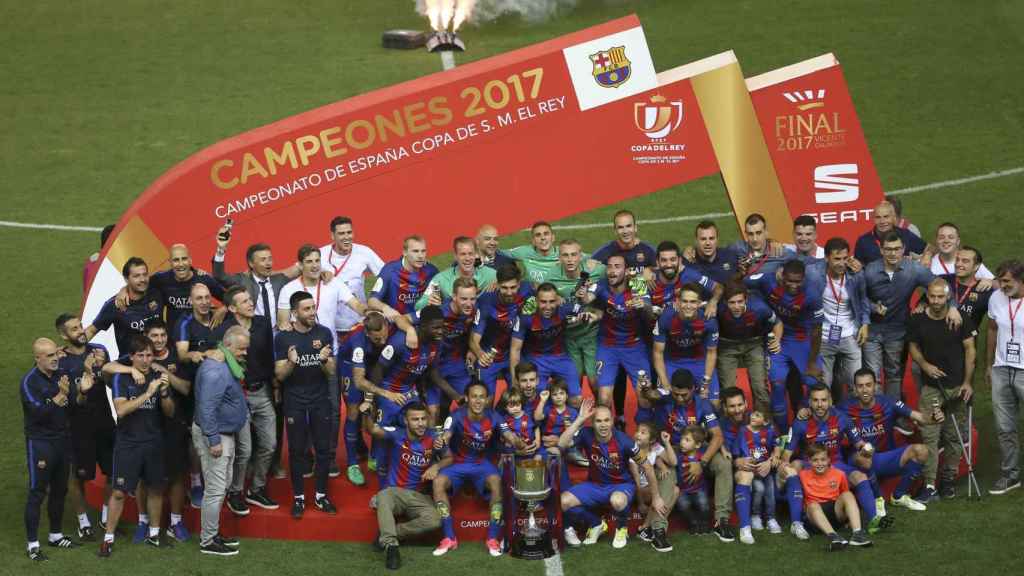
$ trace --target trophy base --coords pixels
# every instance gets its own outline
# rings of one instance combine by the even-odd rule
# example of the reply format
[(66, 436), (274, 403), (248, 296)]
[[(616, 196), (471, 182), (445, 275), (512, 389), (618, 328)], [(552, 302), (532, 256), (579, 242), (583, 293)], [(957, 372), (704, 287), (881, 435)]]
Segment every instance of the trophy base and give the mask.
[(553, 541), (550, 534), (547, 530), (538, 530), (534, 531), (530, 531), (517, 537), (513, 542), (509, 552), (511, 556), (522, 559), (531, 560), (543, 560), (555, 555), (555, 551)]

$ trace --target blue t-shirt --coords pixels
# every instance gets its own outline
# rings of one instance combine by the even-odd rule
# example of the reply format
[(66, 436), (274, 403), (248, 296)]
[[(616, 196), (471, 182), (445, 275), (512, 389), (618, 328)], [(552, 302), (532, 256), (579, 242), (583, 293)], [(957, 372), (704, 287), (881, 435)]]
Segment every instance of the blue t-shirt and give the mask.
[(127, 307), (123, 312), (118, 310), (115, 305), (115, 297), (108, 299), (92, 322), (92, 326), (101, 331), (113, 326), (115, 339), (119, 354), (125, 354), (129, 353), (131, 337), (136, 334), (144, 334), (146, 325), (150, 320), (163, 317), (164, 311), (163, 297), (160, 291), (151, 285), (146, 293), (138, 300), (130, 301)]
[[(161, 426), (162, 416), (160, 405), (160, 394), (158, 391), (141, 404), (138, 409), (118, 419), (116, 433), (116, 442), (121, 445), (138, 445), (159, 441), (162, 436), (162, 430)], [(131, 374), (115, 374), (112, 383), (112, 395), (114, 399), (122, 398), (130, 401), (144, 394), (151, 382), (160, 378), (160, 374), (154, 370), (150, 370), (146, 375), (145, 385), (137, 386)]]
[(287, 407), (307, 408), (328, 402), (328, 381), (322, 367), (324, 363), (320, 355), (324, 346), (333, 347), (334, 335), (331, 330), (317, 323), (308, 331), (304, 333), (293, 330), (280, 332), (275, 336), (274, 353), (276, 361), (287, 359), (289, 347), (295, 346), (299, 361), (288, 377), (282, 382), (283, 398)]

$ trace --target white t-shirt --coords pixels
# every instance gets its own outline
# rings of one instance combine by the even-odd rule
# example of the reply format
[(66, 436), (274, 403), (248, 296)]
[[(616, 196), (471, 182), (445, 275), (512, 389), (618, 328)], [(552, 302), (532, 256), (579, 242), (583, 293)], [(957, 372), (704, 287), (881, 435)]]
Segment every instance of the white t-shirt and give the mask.
[[(821, 259), (825, 258), (825, 254), (823, 246), (816, 246), (814, 258)], [(797, 248), (795, 244), (783, 243), (784, 248), (790, 250), (795, 253), (799, 253)]]
[[(321, 261), (323, 269), (332, 271), (348, 288), (353, 295), (365, 305), (367, 301), (363, 275), (367, 273), (377, 276), (384, 265), (384, 261), (370, 248), (364, 245), (353, 243), (351, 252), (347, 255), (343, 255), (335, 251), (332, 243), (320, 248)], [(338, 306), (337, 317), (334, 325), (338, 331), (347, 331), (361, 321), (362, 317), (354, 310), (347, 306)]]
[[(995, 289), (989, 299), (988, 318), (997, 325), (997, 337), (994, 366), (1007, 366), (1020, 369), (1024, 369), (1024, 323), (1024, 306), (1021, 298), (1010, 300), (1001, 290)], [(1011, 312), (1013, 312), (1013, 324), (1011, 330)], [(1007, 357), (1015, 352), (1016, 358)]]
[(316, 286), (306, 287), (300, 278), (291, 281), (282, 288), (278, 300), (278, 310), (290, 310), (290, 299), (293, 294), (300, 291), (306, 291), (313, 295), (314, 299), (317, 303), (317, 315), (318, 323), (330, 329), (334, 338), (334, 351), (337, 352), (336, 320), (339, 308), (348, 308), (347, 304), (354, 296), (345, 283), (334, 278), (330, 283), (317, 282)]
[[(648, 451), (646, 461), (653, 466), (656, 464), (658, 458), (665, 450), (663, 446), (658, 442), (653, 443)], [(639, 475), (639, 486), (642, 488), (648, 486), (649, 483), (643, 470), (643, 468), (640, 468)]]
[[(955, 274), (955, 263), (947, 264), (942, 261), (939, 254), (935, 254), (931, 261), (930, 270), (934, 275), (939, 276), (949, 274)], [(982, 263), (975, 274), (976, 279), (983, 280), (995, 278), (993, 273)]]
[[(856, 326), (852, 314), (852, 309), (846, 286), (846, 275), (839, 281), (834, 280), (827, 276), (824, 283), (823, 298), (823, 307), (824, 319), (822, 327), (822, 342), (827, 342), (830, 331), (832, 325), (838, 325), (841, 329), (841, 338), (856, 336)], [(839, 296), (841, 302), (837, 302), (833, 289)]]

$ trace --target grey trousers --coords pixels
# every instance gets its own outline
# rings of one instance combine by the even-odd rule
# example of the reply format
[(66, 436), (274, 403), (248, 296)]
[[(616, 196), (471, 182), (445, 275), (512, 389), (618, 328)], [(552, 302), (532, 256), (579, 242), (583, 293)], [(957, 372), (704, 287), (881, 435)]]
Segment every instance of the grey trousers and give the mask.
[[(843, 338), (836, 344), (832, 344), (823, 338), (820, 351), (823, 362), (823, 370), (824, 382), (832, 390), (834, 379), (841, 388), (843, 397), (847, 396), (852, 390), (854, 374), (862, 365), (862, 353), (854, 335)], [(838, 378), (835, 377), (838, 371)]]
[(1000, 469), (1003, 477), (1013, 480), (1020, 479), (1020, 444), (1018, 430), (1018, 422), (1020, 414), (1020, 406), (1024, 399), (1024, 370), (1000, 365), (991, 369), (992, 399), (995, 424), (1001, 455)]
[(884, 374), (884, 393), (894, 400), (900, 400), (902, 396), (904, 334), (883, 331), (871, 330), (868, 338), (863, 347), (863, 365), (873, 371), (877, 379), (880, 383)]
[[(438, 529), (441, 525), (441, 520), (432, 498), (425, 494), (402, 488), (390, 487), (379, 492), (377, 496), (377, 515), (381, 545), (398, 545), (400, 540)], [(407, 521), (396, 524), (396, 516), (403, 516)]]
[(760, 337), (746, 340), (721, 340), (718, 348), (717, 367), (721, 391), (735, 385), (737, 368), (742, 367), (747, 369), (752, 394), (756, 409), (764, 411), (770, 415), (770, 397), (766, 381), (767, 377), (766, 364), (767, 360), (764, 343)]
[[(257, 491), (266, 486), (266, 479), (276, 446), (275, 412), (271, 396), (271, 388), (266, 385), (258, 391), (248, 393), (247, 398), (249, 409), (249, 422), (252, 426), (247, 425), (239, 432), (233, 476), (230, 492), (241, 492), (244, 487), (247, 471), (251, 474), (250, 490)], [(255, 440), (255, 452), (253, 452), (253, 440)]]
[(201, 463), (204, 482), (204, 492), (201, 511), (201, 522), (200, 545), (207, 545), (211, 543), (219, 531), (219, 518), (225, 496), (232, 479), (235, 450), (235, 436), (221, 435), (222, 455), (216, 458), (211, 455), (208, 440), (198, 425), (193, 423), (192, 432), (193, 443)]

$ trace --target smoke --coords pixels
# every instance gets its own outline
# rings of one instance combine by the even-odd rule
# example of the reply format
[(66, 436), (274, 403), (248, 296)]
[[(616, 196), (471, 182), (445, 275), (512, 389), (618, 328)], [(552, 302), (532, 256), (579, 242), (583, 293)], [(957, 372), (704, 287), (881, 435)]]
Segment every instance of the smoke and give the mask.
[(536, 23), (544, 21), (554, 16), (559, 12), (573, 8), (577, 5), (578, 0), (415, 0), (417, 12), (429, 18), (434, 29), (442, 29), (450, 20), (456, 30), (464, 18), (475, 25), (491, 21), (508, 14), (517, 14), (528, 23)]

